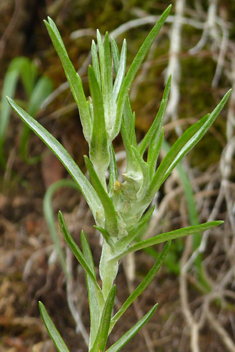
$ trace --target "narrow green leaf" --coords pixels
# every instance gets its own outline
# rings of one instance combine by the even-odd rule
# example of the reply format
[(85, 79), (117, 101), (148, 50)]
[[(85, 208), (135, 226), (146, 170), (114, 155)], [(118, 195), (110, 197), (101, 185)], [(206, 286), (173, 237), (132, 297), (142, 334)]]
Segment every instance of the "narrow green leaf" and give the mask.
[(83, 128), (83, 132), (86, 140), (90, 142), (91, 135), (92, 131), (92, 124), (90, 115), (85, 95), (84, 93), (81, 79), (74, 68), (70, 60), (66, 50), (59, 32), (55, 24), (52, 19), (48, 17), (48, 22), (44, 21), (54, 46), (60, 59), (64, 69), (67, 78), (69, 82), (72, 93), (79, 109), (80, 116)]
[(126, 333), (115, 343), (109, 348), (105, 351), (108, 352), (116, 352), (120, 351), (125, 344), (132, 339), (137, 332), (146, 324), (153, 315), (155, 312), (158, 306), (158, 304), (155, 304), (152, 309), (142, 318)]
[(111, 45), (111, 50), (113, 61), (115, 72), (117, 74), (119, 66), (120, 58), (119, 50), (116, 42), (114, 38), (112, 36), (110, 41)]
[(130, 88), (133, 81), (146, 55), (160, 30), (169, 14), (171, 8), (171, 4), (164, 12), (161, 16), (159, 20), (150, 32), (139, 50), (130, 67), (124, 80), (118, 96), (117, 105), (117, 117), (116, 119), (112, 138), (114, 139), (119, 132), (122, 118), (124, 105)]
[(99, 328), (98, 330), (96, 339), (93, 346), (90, 351), (91, 352), (104, 352), (107, 342), (108, 337), (111, 318), (116, 292), (116, 286), (113, 286), (110, 291), (106, 301), (105, 304), (100, 322)]
[(185, 228), (178, 229), (173, 231), (161, 234), (158, 235), (139, 242), (130, 247), (122, 253), (119, 255), (113, 257), (109, 260), (116, 261), (122, 258), (128, 254), (157, 244), (172, 240), (178, 238), (190, 235), (190, 234), (199, 233), (207, 230), (213, 227), (221, 225), (224, 221), (213, 221), (211, 222), (210, 222), (194, 226), (190, 226)]
[[(127, 171), (131, 170), (133, 171), (137, 171), (138, 166), (135, 161), (134, 151), (133, 151), (130, 140), (130, 136), (128, 134), (125, 123), (124, 119), (123, 118), (121, 125), (121, 134), (125, 151), (126, 152), (127, 166)], [(138, 170), (139, 172), (139, 169)]]
[(162, 124), (167, 104), (170, 90), (171, 82), (171, 75), (168, 79), (163, 95), (158, 112), (151, 126), (143, 139), (140, 144), (138, 148), (139, 152), (141, 156), (143, 155), (147, 147), (155, 135), (154, 142), (155, 142), (161, 131)]
[(211, 114), (205, 116), (200, 120), (184, 132), (182, 136), (177, 140), (161, 163), (149, 187), (148, 191), (144, 200), (147, 204), (152, 199), (158, 190), (161, 185), (166, 179), (174, 168), (183, 157), (194, 147), (205, 134), (214, 121), (221, 111), (228, 99), (231, 92), (230, 89), (225, 95), (221, 101), (213, 111)]
[(127, 49), (126, 40), (124, 39), (121, 53), (120, 60), (118, 64), (118, 69), (113, 89), (113, 96), (115, 103), (119, 93), (121, 85), (123, 81), (125, 75), (126, 65), (126, 61)]
[(126, 101), (124, 107), (124, 121), (129, 138), (130, 142), (130, 144), (136, 148), (137, 148), (137, 143), (135, 129), (135, 112), (132, 112), (130, 101), (128, 96), (126, 99)]
[(160, 137), (156, 131), (156, 133), (152, 138), (151, 142), (149, 147), (148, 154), (147, 162), (149, 166), (149, 172), (151, 181), (154, 176), (156, 169), (157, 162), (161, 149), (164, 138), (164, 130), (162, 127), (162, 131), (160, 135)]
[(59, 352), (69, 352), (69, 351), (62, 338), (55, 326), (53, 322), (48, 314), (46, 309), (42, 302), (39, 301), (39, 305), (40, 313), (41, 315), (48, 332), (54, 343), (56, 347)]
[(64, 238), (70, 249), (78, 261), (85, 271), (88, 276), (89, 274), (89, 276), (94, 284), (96, 289), (99, 294), (99, 300), (102, 296), (103, 298), (102, 292), (96, 278), (86, 260), (84, 256), (70, 234), (68, 230), (63, 216), (61, 212), (62, 211), (59, 211), (58, 216), (60, 228)]
[[(100, 309), (96, 290), (95, 286), (89, 275), (86, 272), (86, 278), (88, 290), (89, 307), (90, 313), (90, 332), (89, 345), (89, 349), (93, 346), (95, 339), (96, 338), (99, 325), (101, 308), (102, 310), (103, 308), (102, 306)], [(82, 250), (87, 263), (90, 269), (94, 276), (96, 276), (95, 268), (93, 259), (89, 243), (87, 238), (84, 232), (82, 230), (81, 235), (81, 240)]]
[(6, 133), (10, 118), (10, 107), (7, 101), (6, 96), (12, 97), (14, 96), (17, 82), (18, 81), (19, 73), (16, 69), (12, 71), (7, 71), (6, 76), (5, 74), (4, 81), (2, 90), (1, 105), (0, 126), (0, 162), (3, 168), (7, 167), (6, 166), (6, 161), (4, 155), (4, 145), (6, 134)]
[(93, 109), (93, 113), (94, 117), (92, 135), (90, 146), (90, 150), (89, 152), (90, 158), (100, 178), (100, 179), (104, 179), (105, 175), (109, 162), (109, 156), (106, 127), (104, 112), (103, 101), (100, 89), (97, 81), (95, 75), (93, 68), (89, 66), (88, 74), (90, 91), (91, 93)]
[(103, 206), (105, 213), (105, 227), (111, 237), (114, 236), (114, 237), (118, 236), (118, 222), (116, 212), (112, 201), (103, 187), (93, 167), (91, 162), (88, 158), (88, 157), (84, 156), (86, 166), (89, 172), (90, 178), (93, 185), (96, 191)]
[(97, 82), (98, 82), (100, 88), (101, 90), (101, 81), (100, 70), (98, 56), (97, 51), (97, 47), (93, 39), (92, 41), (91, 49), (92, 59), (92, 66), (94, 70)]
[(136, 299), (149, 285), (153, 280), (158, 272), (164, 261), (169, 251), (171, 242), (168, 242), (165, 246), (158, 258), (156, 262), (152, 268), (146, 276), (134, 291), (127, 299), (119, 310), (114, 316), (111, 321), (111, 324), (110, 329), (111, 331), (116, 323), (128, 308)]
[(97, 32), (97, 40), (99, 56), (100, 67), (101, 79), (102, 93), (105, 85), (105, 63), (104, 50), (104, 46), (102, 38), (100, 33), (98, 29)]
[(78, 185), (80, 187), (81, 191), (86, 199), (94, 217), (96, 217), (97, 212), (102, 211), (103, 207), (94, 189), (80, 169), (66, 150), (52, 135), (33, 118), (15, 103), (12, 99), (8, 98), (8, 100), (13, 109), (16, 111), (21, 118), (34, 132), (52, 151), (62, 163), (74, 180)]

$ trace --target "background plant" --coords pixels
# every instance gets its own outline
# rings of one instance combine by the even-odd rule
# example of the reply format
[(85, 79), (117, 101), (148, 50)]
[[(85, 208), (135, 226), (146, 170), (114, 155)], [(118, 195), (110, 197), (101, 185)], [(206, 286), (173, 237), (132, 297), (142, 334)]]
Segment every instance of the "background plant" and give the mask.
[[(204, 134), (206, 127), (207, 129), (213, 120), (219, 112), (225, 102), (227, 95), (217, 109), (209, 116), (204, 117), (199, 125), (199, 123), (194, 126), (194, 129), (188, 130), (188, 134), (184, 135), (184, 139), (179, 139), (178, 144), (177, 143), (172, 151), (167, 154), (165, 162), (162, 162), (156, 174), (151, 176), (153, 180), (150, 184), (149, 187), (146, 191), (148, 195), (144, 194), (146, 198), (140, 198), (140, 204), (136, 203), (140, 206), (139, 214), (137, 214), (140, 218), (145, 209), (148, 205), (148, 203), (151, 199), (160, 186), (160, 185), (169, 174), (171, 170), (178, 160), (193, 146), (194, 141), (192, 136), (196, 131), (197, 135), (197, 141)], [(142, 156), (140, 151), (145, 150), (143, 146), (145, 142), (146, 143), (150, 142), (149, 153), (150, 157), (147, 163), (149, 166), (151, 160), (152, 162), (150, 150), (154, 148), (153, 142), (151, 146), (151, 141), (153, 138), (155, 132), (155, 138), (157, 134), (156, 131), (159, 133), (159, 129), (152, 129), (151, 134), (148, 134), (148, 139), (145, 139), (142, 144), (142, 150), (140, 144), (139, 151), (138, 155), (138, 150), (135, 145), (135, 141), (131, 141), (129, 144), (128, 137), (128, 133), (126, 133), (125, 128), (126, 128), (128, 132), (132, 132), (130, 127), (131, 126), (126, 126), (128, 122), (125, 122), (124, 127), (122, 125), (122, 134), (127, 152), (127, 160), (129, 156), (129, 169), (126, 170), (130, 173), (124, 176), (128, 186), (128, 182), (131, 187), (123, 190), (127, 193), (128, 197), (133, 196), (133, 188), (136, 190), (133, 184), (133, 175), (129, 172), (135, 172), (139, 176), (136, 180), (135, 178), (134, 181), (140, 181), (142, 176), (142, 184), (137, 186), (139, 186), (138, 193), (140, 190), (140, 196), (142, 191), (143, 194), (143, 186), (143, 178), (145, 181), (148, 176), (148, 171), (146, 165), (141, 157)], [(105, 168), (103, 165), (99, 165), (100, 160), (96, 161), (96, 155), (92, 155), (91, 151), (90, 157), (93, 163), (94, 169), (96, 165), (96, 170), (93, 170), (92, 166), (87, 158), (87, 165), (90, 172), (90, 176), (93, 183), (96, 189), (96, 191), (100, 199), (104, 209), (105, 215), (105, 224), (100, 224), (101, 220), (99, 222), (97, 219), (98, 226), (102, 225), (105, 227), (99, 228), (108, 244), (107, 249), (109, 244), (112, 249), (113, 245), (108, 235), (113, 233), (112, 237), (116, 238), (116, 234), (117, 228), (116, 224), (112, 223), (114, 222), (111, 218), (110, 213), (108, 213), (107, 202), (109, 202), (108, 205), (111, 204), (103, 191), (102, 184), (105, 185), (104, 176), (102, 177)], [(137, 247), (135, 245), (131, 247), (127, 250), (113, 258), (112, 260), (119, 258), (124, 253), (130, 252), (131, 250), (135, 250), (143, 248), (143, 246), (155, 243), (154, 241), (140, 242)], [(125, 221), (130, 220), (133, 222), (131, 209), (128, 209), (129, 213), (125, 214), (124, 219)], [(124, 80), (124, 82), (121, 86), (122, 92), (124, 92), (122, 98), (126, 98), (125, 94), (125, 89), (127, 90), (124, 83), (128, 82)], [(127, 245), (127, 238), (121, 237), (125, 239), (117, 244), (121, 246)], [(106, 153), (105, 151), (106, 158), (108, 154), (106, 148), (107, 150), (105, 139), (107, 138), (103, 137), (100, 139), (104, 142)], [(117, 190), (114, 188), (113, 192), (116, 191), (120, 191), (119, 183), (116, 183), (115, 186)], [(23, 112), (13, 103), (16, 110), (25, 116)], [(80, 178), (83, 180), (85, 185), (87, 186), (88, 190), (91, 190), (88, 185), (79, 173)], [(181, 149), (182, 153), (178, 159), (174, 159)], [(123, 234), (123, 228), (118, 229), (118, 234), (124, 235)], [(94, 103), (98, 98), (98, 94), (96, 95), (97, 91), (94, 95)], [(76, 167), (72, 164), (75, 168), (72, 172), (75, 179), (75, 170), (77, 171)], [(92, 72), (90, 69), (90, 79), (91, 83), (93, 78), (92, 77)], [(101, 145), (100, 141), (94, 141), (99, 147)], [(98, 217), (100, 214), (93, 211), (93, 214)], [(190, 231), (195, 231), (197, 230), (191, 227)], [(68, 169), (71, 171), (70, 165), (67, 164)], [(134, 234), (132, 234), (131, 240), (135, 239), (134, 238)], [(163, 236), (165, 241), (169, 237)], [(52, 140), (50, 136), (50, 143), (47, 143), (51, 145)], [(100, 178), (96, 177), (96, 173), (99, 174)], [(120, 224), (120, 219), (117, 219), (117, 223)], [(35, 126), (39, 127), (36, 123), (33, 128), (36, 129)], [(87, 199), (89, 204), (89, 198), (87, 194)], [(180, 233), (178, 231), (177, 234), (175, 232), (174, 236)], [(120, 105), (125, 105), (121, 101)], [(42, 130), (37, 130), (38, 134)], [(54, 145), (58, 148), (58, 143)], [(131, 74), (127, 76), (126, 77), (130, 78)], [(32, 125), (35, 123), (31, 120)], [(112, 155), (110, 152), (109, 156), (112, 157)], [(148, 182), (144, 185), (148, 186)], [(97, 88), (97, 84), (94, 88), (93, 89)], [(29, 121), (29, 118), (26, 114), (26, 116)], [(128, 229), (131, 232), (132, 228)], [(92, 87), (91, 89), (91, 94), (92, 96)], [(95, 121), (95, 116), (93, 117), (94, 121)], [(134, 164), (137, 163), (138, 167), (139, 168)], [(115, 176), (115, 169), (113, 173)], [(159, 182), (158, 176), (161, 180)], [(95, 86), (96, 82), (92, 85)], [(51, 27), (52, 25), (51, 21), (50, 23)], [(93, 108), (95, 105), (93, 102)], [(204, 228), (200, 228), (201, 231)], [(184, 235), (186, 233), (184, 229)], [(102, 130), (99, 134), (101, 135)], [(127, 127), (130, 129), (128, 131)], [(100, 184), (99, 185), (99, 180), (100, 179)], [(118, 201), (117, 203), (116, 207), (118, 205)], [(114, 215), (114, 212), (111, 213)], [(80, 184), (81, 186), (81, 179)], [(160, 238), (157, 239), (160, 240)], [(44, 133), (45, 135), (45, 130)], [(168, 160), (167, 158), (168, 155)], [(107, 164), (107, 159), (106, 162)], [(113, 295), (113, 290), (112, 293)], [(111, 300), (112, 296), (110, 299)]]
[[(45, 99), (52, 91), (52, 81), (47, 77), (43, 75), (39, 77), (39, 73), (36, 64), (26, 57), (16, 57), (11, 61), (5, 76), (3, 85), (1, 101), (0, 130), (0, 163), (3, 168), (5, 168), (6, 164), (4, 152), (4, 147), (7, 129), (10, 118), (10, 108), (5, 96), (7, 96), (14, 98), (17, 85), (18, 82), (21, 81), (28, 101), (20, 100), (18, 102), (28, 113), (35, 117), (39, 110), (42, 103)], [(32, 164), (38, 161), (38, 157), (28, 157), (27, 144), (28, 146), (29, 134), (30, 130), (24, 123), (21, 134), (20, 152), (23, 159), (26, 163)]]

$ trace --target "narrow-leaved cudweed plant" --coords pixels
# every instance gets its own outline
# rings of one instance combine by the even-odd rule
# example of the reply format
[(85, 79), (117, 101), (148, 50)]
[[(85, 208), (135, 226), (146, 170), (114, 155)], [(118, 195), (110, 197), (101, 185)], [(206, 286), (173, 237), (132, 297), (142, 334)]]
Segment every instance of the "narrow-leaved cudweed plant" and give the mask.
[[(215, 221), (199, 225), (179, 229), (136, 242), (136, 238), (148, 223), (153, 211), (150, 205), (156, 193), (176, 165), (195, 145), (204, 135), (218, 115), (229, 97), (230, 91), (225, 95), (217, 107), (209, 114), (205, 116), (183, 133), (166, 155), (156, 170), (156, 165), (164, 137), (162, 123), (170, 89), (170, 76), (167, 82), (159, 110), (152, 125), (141, 142), (137, 143), (135, 131), (135, 115), (132, 111), (128, 95), (129, 90), (138, 70), (170, 11), (170, 5), (162, 15), (145, 40), (126, 74), (126, 43), (124, 39), (120, 54), (115, 39), (109, 40), (108, 32), (103, 39), (97, 30), (97, 46), (93, 40), (91, 48), (92, 64), (88, 70), (90, 97), (86, 100), (80, 76), (76, 72), (69, 58), (55, 23), (49, 18), (45, 23), (54, 46), (60, 58), (73, 95), (78, 107), (84, 134), (89, 146), (89, 157), (85, 156), (85, 163), (90, 176), (91, 184), (87, 179), (73, 159), (61, 144), (33, 118), (9, 98), (10, 104), (26, 124), (38, 135), (60, 160), (79, 187), (90, 208), (96, 223), (95, 228), (103, 235), (103, 242), (99, 270), (102, 286), (98, 283), (91, 251), (85, 232), (81, 232), (81, 250), (77, 245), (68, 231), (63, 215), (59, 212), (59, 224), (65, 240), (86, 273), (90, 313), (89, 352), (115, 352), (120, 350), (154, 314), (157, 304), (113, 345), (106, 349), (108, 337), (116, 323), (127, 309), (152, 281), (169, 251), (170, 241), (180, 237), (202, 232), (223, 222)], [(115, 279), (118, 271), (119, 261), (128, 254), (163, 242), (167, 242), (158, 259), (148, 274), (115, 314), (114, 303), (116, 292)], [(112, 141), (121, 132), (127, 160), (126, 169), (122, 176), (122, 180), (118, 180), (117, 166)], [(60, 352), (68, 352), (68, 349), (49, 316), (41, 301), (39, 305), (42, 317), (49, 333)], [(107, 170), (109, 174), (109, 183), (106, 182)], [(115, 80), (113, 76), (113, 68), (115, 73)]]

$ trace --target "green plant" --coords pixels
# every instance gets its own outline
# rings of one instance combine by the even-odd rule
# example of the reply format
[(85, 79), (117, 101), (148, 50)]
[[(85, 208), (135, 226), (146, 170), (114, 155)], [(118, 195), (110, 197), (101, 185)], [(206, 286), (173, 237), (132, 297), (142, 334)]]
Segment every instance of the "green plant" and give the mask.
[[(135, 76), (148, 51), (169, 13), (171, 7), (168, 7), (147, 37), (137, 54), (126, 74), (126, 43), (124, 39), (120, 56), (116, 42), (111, 38), (111, 46), (107, 32), (103, 41), (99, 31), (97, 31), (97, 45), (92, 41), (92, 65), (88, 71), (89, 84), (91, 97), (87, 100), (83, 90), (81, 79), (75, 70), (69, 58), (57, 28), (50, 18), (45, 23), (55, 48), (61, 60), (75, 100), (78, 106), (85, 138), (89, 145), (89, 158), (85, 155), (85, 163), (90, 176), (91, 184), (87, 179), (78, 166), (65, 149), (52, 135), (12, 100), (8, 99), (10, 104), (23, 120), (45, 143), (55, 154), (63, 164), (82, 192), (92, 212), (96, 223), (95, 227), (103, 236), (103, 242), (99, 270), (102, 287), (98, 283), (91, 251), (85, 232), (81, 232), (81, 251), (68, 231), (63, 215), (59, 212), (59, 224), (65, 240), (86, 273), (90, 312), (90, 330), (89, 351), (94, 352), (108, 351), (113, 352), (119, 351), (153, 315), (158, 305), (155, 305), (150, 311), (113, 345), (106, 350), (107, 339), (115, 324), (127, 309), (152, 281), (169, 251), (170, 241), (176, 238), (202, 232), (210, 228), (222, 224), (221, 220), (180, 229), (158, 235), (135, 243), (135, 240), (148, 223), (153, 211), (150, 205), (154, 196), (173, 169), (179, 162), (204, 135), (218, 115), (229, 97), (229, 91), (215, 109), (192, 126), (176, 141), (156, 170), (156, 165), (164, 137), (162, 123), (170, 88), (170, 78), (168, 79), (159, 110), (151, 127), (141, 142), (137, 144), (135, 132), (135, 115), (131, 109), (128, 93)], [(167, 241), (168, 241), (153, 267), (140, 284), (116, 313), (112, 315), (116, 290), (114, 283), (118, 270), (119, 260), (128, 254)], [(112, 142), (120, 131), (126, 152), (127, 166), (121, 183), (118, 179), (117, 166)], [(68, 350), (62, 338), (56, 329), (43, 304), (40, 301), (39, 305), (42, 317), (49, 333), (60, 352), (67, 352)], [(114, 65), (116, 78), (113, 83), (112, 65)], [(109, 171), (109, 184), (105, 183), (107, 170)], [(146, 160), (142, 157), (147, 154)]]
[[(18, 81), (21, 79), (22, 85), (27, 98), (27, 102), (20, 100), (19, 104), (24, 107), (29, 114), (35, 116), (40, 109), (42, 103), (52, 90), (52, 81), (44, 75), (38, 78), (39, 75), (37, 67), (34, 62), (25, 57), (15, 57), (10, 63), (4, 78), (1, 101), (0, 124), (0, 165), (4, 168), (6, 167), (6, 163), (4, 153), (4, 144), (6, 136), (6, 132), (10, 117), (10, 107), (5, 96), (14, 97)], [(29, 129), (27, 125), (23, 125), (21, 136), (20, 152), (23, 160), (30, 164), (32, 164), (38, 161), (38, 157), (28, 157), (27, 152), (27, 147), (29, 136)]]

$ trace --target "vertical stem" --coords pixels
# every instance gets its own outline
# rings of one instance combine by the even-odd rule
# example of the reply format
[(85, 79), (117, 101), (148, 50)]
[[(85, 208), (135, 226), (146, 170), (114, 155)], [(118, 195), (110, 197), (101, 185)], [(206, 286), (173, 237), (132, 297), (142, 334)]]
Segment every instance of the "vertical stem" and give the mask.
[(114, 262), (115, 261), (109, 261), (110, 259), (113, 255), (112, 251), (109, 245), (105, 242), (103, 245), (102, 249), (102, 253), (100, 263), (99, 272), (100, 270), (100, 275), (102, 282), (102, 289), (105, 300), (106, 299), (113, 285), (113, 283), (116, 277), (118, 269), (118, 261)]

